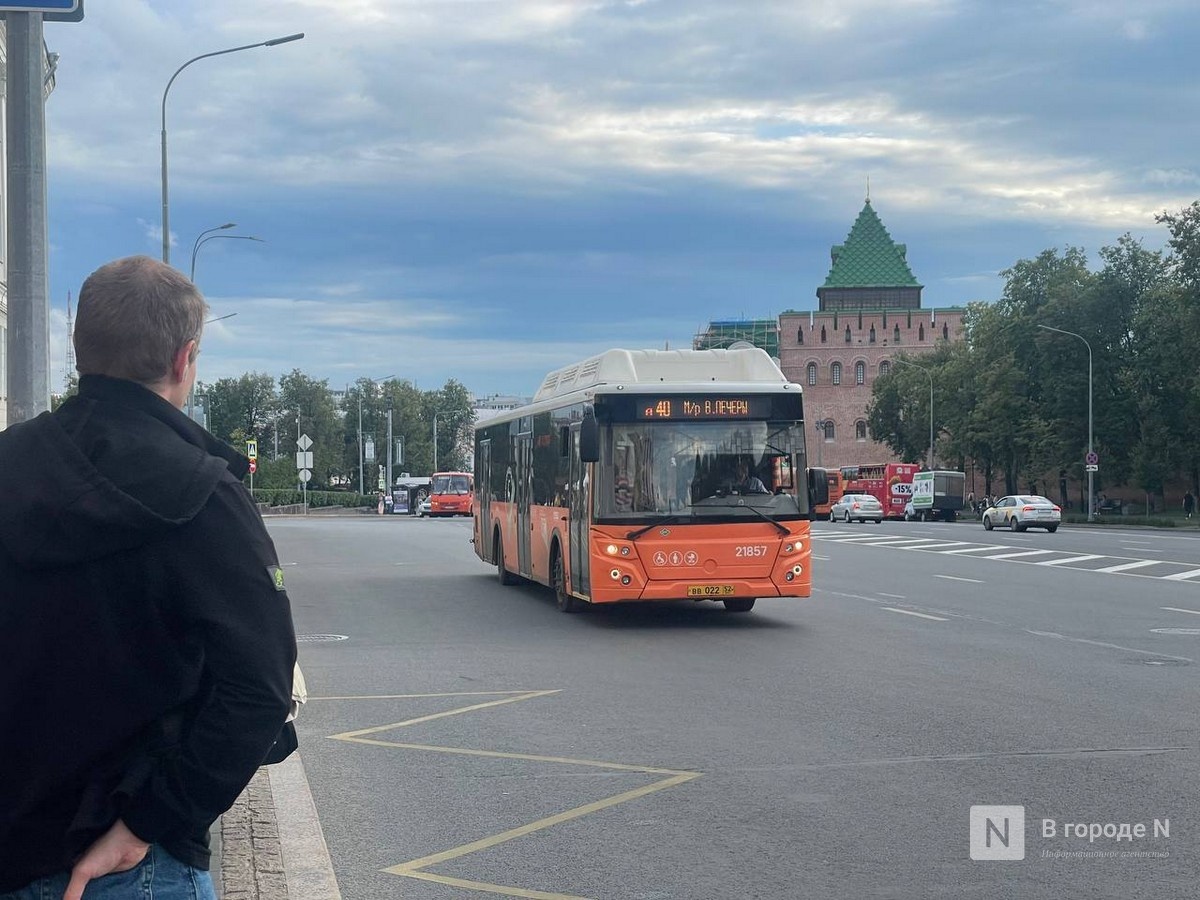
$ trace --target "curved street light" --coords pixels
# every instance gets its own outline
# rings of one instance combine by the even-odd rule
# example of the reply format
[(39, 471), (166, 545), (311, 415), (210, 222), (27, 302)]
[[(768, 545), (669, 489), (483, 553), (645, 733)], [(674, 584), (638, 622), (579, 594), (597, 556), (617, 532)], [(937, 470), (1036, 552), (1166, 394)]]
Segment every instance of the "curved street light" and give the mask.
[(934, 471), (934, 383), (932, 371), (925, 367), (901, 358), (893, 358), (892, 362), (896, 364), (907, 365), (925, 372), (930, 381), (929, 440), (929, 458), (928, 467), (929, 471)]
[(199, 234), (193, 243), (191, 271), (194, 273), (196, 253), (203, 236), (211, 234), (217, 231), (224, 230), (236, 227), (236, 223), (229, 222), (222, 225), (207, 229)]
[(247, 240), (266, 243), (266, 241), (256, 236), (212, 234), (198, 241), (194, 247), (193, 251), (189, 278), (194, 282), (194, 275), (198, 250), (206, 243), (215, 239), (230, 239)]
[(162, 258), (165, 263), (170, 263), (170, 243), (169, 220), (167, 140), (166, 117), (166, 107), (169, 91), (174, 81), (183, 70), (199, 60), (249, 49), (275, 46), (304, 38), (304, 32), (290, 35), (252, 44), (235, 47), (203, 54), (188, 60), (176, 70), (168, 81), (163, 93), (161, 105), (161, 191), (162, 213)]
[(1087, 522), (1093, 522), (1095, 517), (1094, 478), (1094, 471), (1091, 467), (1094, 452), (1093, 445), (1093, 364), (1092, 349), (1090, 343), (1079, 334), (1043, 324), (1037, 324), (1038, 328), (1055, 332), (1074, 337), (1082, 341), (1088, 350), (1088, 454), (1085, 465), (1087, 466), (1088, 510)]

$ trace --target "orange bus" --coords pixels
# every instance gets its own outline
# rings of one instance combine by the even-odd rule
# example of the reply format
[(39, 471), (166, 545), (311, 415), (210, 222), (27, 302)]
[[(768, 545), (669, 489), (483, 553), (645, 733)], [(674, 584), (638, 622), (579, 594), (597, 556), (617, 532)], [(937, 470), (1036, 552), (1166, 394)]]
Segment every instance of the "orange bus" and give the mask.
[(828, 516), (832, 507), (843, 495), (843, 480), (840, 470), (827, 470), (828, 489), (826, 502), (814, 505), (814, 512), (817, 517), (823, 518)]
[(736, 613), (750, 610), (758, 597), (809, 597), (811, 589), (809, 528), (814, 505), (827, 499), (826, 471), (807, 468), (801, 386), (786, 380), (773, 360), (759, 348), (719, 350), (613, 350), (548, 375), (530, 404), (479, 424), (475, 430), (474, 546), (480, 559), (495, 566), (502, 585), (525, 579), (551, 587), (561, 610), (573, 613), (587, 604), (650, 600), (717, 600)]
[(894, 463), (877, 464), (846, 467), (841, 468), (843, 494), (857, 493), (874, 495), (883, 507), (885, 518), (903, 518), (905, 505), (913, 497), (913, 477), (922, 467), (916, 464)]
[(430, 507), (428, 515), (432, 517), (460, 515), (471, 516), (473, 504), (473, 474), (464, 472), (438, 472), (431, 476), (429, 497)]

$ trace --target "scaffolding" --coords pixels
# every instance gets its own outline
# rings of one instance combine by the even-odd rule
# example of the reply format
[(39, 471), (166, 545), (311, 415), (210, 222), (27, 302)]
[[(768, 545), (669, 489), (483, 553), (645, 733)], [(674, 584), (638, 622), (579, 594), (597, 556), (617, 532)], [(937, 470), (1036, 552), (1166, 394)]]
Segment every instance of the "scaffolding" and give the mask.
[(779, 325), (777, 319), (741, 319), (711, 321), (704, 331), (698, 332), (693, 339), (693, 349), (727, 349), (739, 342), (747, 342), (766, 351), (771, 357), (779, 358)]

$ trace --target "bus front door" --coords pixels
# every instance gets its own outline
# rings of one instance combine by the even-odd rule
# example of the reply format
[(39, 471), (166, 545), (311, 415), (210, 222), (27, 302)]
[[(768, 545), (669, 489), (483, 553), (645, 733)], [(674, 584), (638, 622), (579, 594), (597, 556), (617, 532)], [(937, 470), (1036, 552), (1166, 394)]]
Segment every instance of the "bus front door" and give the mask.
[(531, 535), (532, 529), (530, 507), (532, 500), (533, 454), (533, 437), (531, 433), (523, 433), (515, 438), (516, 470), (519, 474), (516, 486), (518, 570), (524, 577), (531, 576)]
[(479, 518), (476, 524), (476, 539), (478, 547), (486, 548), (486, 554), (491, 552), (492, 523), (490, 513), (490, 503), (492, 492), (490, 484), (491, 466), (491, 439), (480, 440), (476, 471), (476, 488), (479, 505)]
[(588, 543), (589, 538), (587, 485), (584, 476), (586, 465), (580, 460), (580, 423), (570, 425), (570, 447), (568, 497), (568, 534), (571, 588), (576, 593), (590, 596), (590, 581)]

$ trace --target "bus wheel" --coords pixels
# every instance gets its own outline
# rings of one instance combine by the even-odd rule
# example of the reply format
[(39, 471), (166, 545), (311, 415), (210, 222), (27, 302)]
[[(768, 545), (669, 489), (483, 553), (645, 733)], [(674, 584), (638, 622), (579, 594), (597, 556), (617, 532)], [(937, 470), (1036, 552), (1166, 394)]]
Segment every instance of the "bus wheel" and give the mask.
[(497, 568), (497, 574), (499, 583), (504, 586), (510, 586), (515, 584), (517, 580), (515, 576), (506, 569), (504, 560), (503, 545), (498, 529), (494, 534), (493, 551), (493, 555)]
[(722, 601), (725, 607), (728, 612), (748, 612), (755, 606), (755, 598), (730, 598)]
[(581, 602), (567, 591), (565, 581), (565, 571), (560, 550), (556, 546), (552, 563), (553, 579), (553, 585), (559, 610), (565, 613), (574, 613), (579, 612), (582, 606)]

